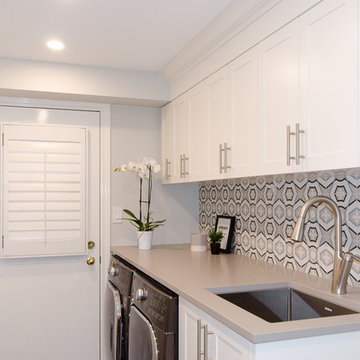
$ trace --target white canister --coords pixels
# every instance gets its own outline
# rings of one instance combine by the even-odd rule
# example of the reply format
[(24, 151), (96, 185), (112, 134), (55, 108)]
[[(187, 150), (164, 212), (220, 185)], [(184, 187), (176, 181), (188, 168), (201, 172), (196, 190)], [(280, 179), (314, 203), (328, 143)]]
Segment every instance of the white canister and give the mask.
[(194, 252), (203, 252), (207, 251), (207, 236), (206, 234), (192, 233), (191, 236), (191, 251)]

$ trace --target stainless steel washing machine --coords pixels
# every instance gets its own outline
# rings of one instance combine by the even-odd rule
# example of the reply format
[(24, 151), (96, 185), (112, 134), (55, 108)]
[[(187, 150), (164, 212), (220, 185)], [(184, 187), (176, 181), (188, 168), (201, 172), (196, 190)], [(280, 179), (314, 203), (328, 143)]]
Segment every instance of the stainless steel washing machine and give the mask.
[(133, 297), (130, 312), (129, 335), (129, 360), (178, 360), (178, 296), (160, 284), (142, 274), (134, 273), (132, 288)]
[(134, 270), (131, 265), (116, 256), (112, 256), (110, 262), (108, 273), (108, 279), (105, 298), (106, 303), (105, 306), (107, 326), (106, 352), (107, 360), (128, 360), (128, 343), (129, 321), (129, 316), (131, 301), (131, 294), (132, 282)]

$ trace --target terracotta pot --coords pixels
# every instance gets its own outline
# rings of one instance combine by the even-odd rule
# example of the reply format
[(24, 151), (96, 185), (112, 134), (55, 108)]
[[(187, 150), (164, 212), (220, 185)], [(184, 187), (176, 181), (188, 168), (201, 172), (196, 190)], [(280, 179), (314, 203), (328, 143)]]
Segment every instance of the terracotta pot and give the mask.
[(220, 243), (210, 243), (211, 254), (220, 254)]

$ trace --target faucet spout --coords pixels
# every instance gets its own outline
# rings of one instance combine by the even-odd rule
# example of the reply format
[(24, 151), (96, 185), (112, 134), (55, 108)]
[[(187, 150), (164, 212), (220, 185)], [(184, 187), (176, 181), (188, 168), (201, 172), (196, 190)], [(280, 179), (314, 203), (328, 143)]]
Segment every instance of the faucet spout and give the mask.
[(334, 242), (334, 264), (332, 288), (332, 292), (338, 294), (345, 294), (346, 290), (347, 278), (349, 274), (352, 263), (349, 258), (345, 259), (342, 255), (342, 230), (341, 228), (342, 224), (341, 213), (339, 208), (333, 200), (324, 196), (316, 196), (307, 200), (303, 205), (300, 211), (296, 224), (290, 237), (291, 240), (296, 241), (301, 241), (303, 238), (303, 232), (306, 214), (312, 206), (318, 203), (323, 203), (327, 204), (334, 214), (335, 237)]

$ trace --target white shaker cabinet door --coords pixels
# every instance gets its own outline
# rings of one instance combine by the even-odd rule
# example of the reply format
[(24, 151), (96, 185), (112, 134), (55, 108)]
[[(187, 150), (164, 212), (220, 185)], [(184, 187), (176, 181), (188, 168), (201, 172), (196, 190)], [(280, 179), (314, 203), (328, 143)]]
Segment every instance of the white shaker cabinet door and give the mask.
[(191, 181), (199, 181), (208, 179), (207, 172), (207, 154), (208, 150), (207, 145), (208, 124), (207, 119), (207, 95), (206, 88), (202, 82), (189, 91), (188, 97), (189, 107), (190, 144), (189, 167), (189, 177)]
[(203, 330), (199, 327), (206, 325), (208, 322), (209, 317), (196, 308), (195, 306), (191, 305), (180, 297), (179, 304), (179, 356), (180, 360), (197, 360), (203, 358), (202, 354), (204, 351), (204, 335)]
[[(229, 94), (228, 79), (228, 70), (225, 68), (218, 71), (207, 79), (205, 81), (205, 85), (207, 89), (208, 113), (208, 173), (209, 179), (216, 179), (226, 177), (231, 177), (231, 140), (229, 135), (231, 130), (228, 113)], [(223, 151), (220, 151), (220, 146), (222, 147)], [(223, 147), (227, 147), (226, 151)]]
[(162, 151), (161, 160), (162, 172), (162, 183), (171, 183), (173, 179), (174, 175), (174, 125), (173, 108), (172, 104), (168, 104), (162, 108), (162, 122), (161, 135), (162, 145), (161, 143)]
[(180, 360), (200, 360), (204, 359), (211, 360), (248, 360), (253, 359), (254, 346), (248, 341), (207, 314), (180, 297), (179, 302), (179, 356)]
[(358, 32), (357, 28), (358, 0), (328, 0), (316, 6), (300, 18), (301, 50), (301, 126), (305, 131), (301, 147), (305, 160), (301, 160), (302, 168), (307, 171), (329, 169), (344, 168), (358, 166), (358, 112), (357, 108), (358, 100)]
[[(259, 46), (259, 75), (260, 79), (259, 88), (259, 174), (275, 174), (294, 171), (294, 161), (290, 160), (290, 165), (288, 165), (288, 156), (295, 157), (295, 140), (294, 135), (290, 135), (288, 140), (287, 137), (287, 127), (290, 126), (291, 133), (295, 131), (294, 127), (299, 121), (299, 42), (298, 21), (296, 20), (262, 42)], [(287, 141), (290, 140), (290, 148), (287, 152)]]
[(174, 160), (173, 171), (174, 173), (173, 178), (175, 182), (184, 181), (188, 180), (189, 170), (189, 150), (190, 128), (189, 124), (188, 101), (188, 96), (189, 95), (185, 94), (173, 101), (173, 109), (174, 131)]
[(251, 50), (232, 62), (228, 67), (229, 71), (230, 117), (233, 139), (232, 144), (233, 148), (231, 152), (232, 164), (232, 173), (233, 177), (252, 176), (257, 172), (258, 136), (258, 54), (257, 48)]

